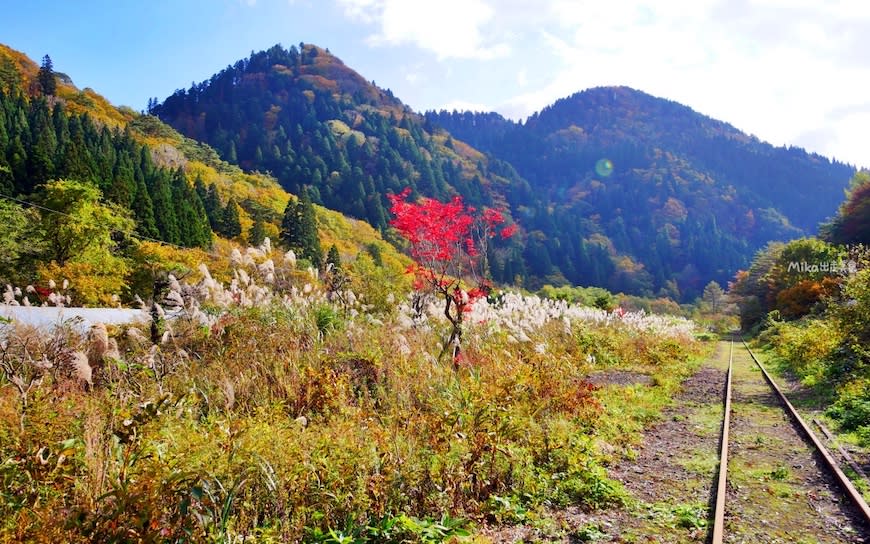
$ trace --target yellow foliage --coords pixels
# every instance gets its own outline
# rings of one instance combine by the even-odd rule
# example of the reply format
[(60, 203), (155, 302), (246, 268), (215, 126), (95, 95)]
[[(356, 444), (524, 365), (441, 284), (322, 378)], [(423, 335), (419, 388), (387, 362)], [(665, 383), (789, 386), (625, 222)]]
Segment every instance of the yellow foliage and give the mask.
[(403, 272), (412, 262), (410, 258), (398, 252), (393, 246), (382, 239), (379, 232), (368, 224), (362, 221), (346, 217), (339, 213), (315, 205), (322, 248), (327, 248), (335, 244), (341, 255), (355, 258), (370, 245), (376, 245), (380, 250), (384, 267), (394, 272)]
[[(152, 118), (139, 118), (136, 112), (128, 108), (116, 108), (106, 99), (90, 89), (80, 90), (59, 80), (57, 94), (72, 112), (88, 114), (101, 123), (122, 128), (138, 118), (143, 122), (134, 123), (133, 133), (137, 140), (153, 149), (161, 149), (156, 162), (171, 161), (166, 166), (183, 166), (190, 184), (199, 176), (206, 185), (215, 184), (224, 202), (232, 198), (241, 203), (250, 200), (281, 214), (290, 200), (296, 198), (285, 191), (272, 176), (256, 172), (247, 174), (237, 166), (219, 160), (213, 151), (186, 138), (172, 128)], [(155, 273), (188, 271), (196, 278), (198, 262), (206, 263), (215, 278), (221, 281), (230, 281), (229, 254), (239, 244), (219, 238), (210, 252), (194, 249), (181, 250), (170, 246), (148, 242), (140, 244), (133, 252), (132, 273), (116, 271), (107, 275), (96, 274), (92, 281), (85, 278), (78, 282), (82, 292), (82, 300), (91, 305), (103, 300), (108, 290), (105, 286), (114, 285), (118, 294), (149, 296)], [(403, 272), (412, 261), (382, 239), (379, 233), (366, 223), (345, 217), (339, 213), (317, 207), (320, 236), (324, 249), (335, 244), (344, 260), (354, 260), (370, 246), (377, 246), (386, 272), (404, 277)], [(39, 66), (23, 54), (0, 44), (0, 61), (8, 58), (22, 75), (24, 88), (37, 76)], [(343, 74), (346, 68), (329, 60), (332, 56), (317, 57), (317, 67), (310, 66), (307, 78), (321, 85), (325, 74)], [(445, 148), (462, 163), (463, 175), (469, 177), (476, 167), (474, 162), (484, 157), (460, 146), (458, 152)], [(332, 120), (330, 125), (334, 133), (363, 142), (365, 136), (340, 120)], [(240, 221), (245, 238), (253, 225), (253, 218), (241, 207)], [(266, 234), (277, 247), (280, 226), (267, 222), (265, 226)], [(85, 273), (81, 264), (66, 271), (68, 279)], [(185, 150), (196, 149), (196, 158), (186, 155)], [(403, 137), (411, 137), (405, 129), (397, 129)], [(314, 100), (314, 92), (304, 91), (309, 100)], [(406, 114), (397, 108), (393, 113), (399, 117)], [(387, 115), (391, 108), (378, 112)], [(441, 145), (447, 136), (440, 136)], [(51, 273), (60, 273), (54, 267)]]
[(37, 270), (38, 282), (46, 285), (51, 279), (60, 285), (63, 280), (68, 280), (69, 287), (64, 294), (70, 294), (72, 305), (91, 306), (112, 306), (117, 304), (117, 294), (127, 287), (126, 276), (129, 270), (124, 261), (118, 259), (112, 267), (101, 267), (92, 263), (76, 262), (67, 262), (63, 267), (53, 261), (47, 264), (40, 264)]
[(153, 242), (142, 242), (137, 245), (132, 256), (133, 266), (127, 282), (126, 292), (130, 300), (135, 294), (146, 300), (151, 295), (154, 279), (169, 272), (184, 277), (192, 284), (203, 278), (198, 268), (200, 263), (205, 264), (214, 278), (227, 283), (231, 277), (229, 256), (235, 244), (228, 241), (218, 239), (210, 253), (194, 247), (185, 249)]
[[(107, 100), (90, 88), (81, 90), (68, 83), (62, 78), (58, 78), (56, 96), (63, 101), (69, 111), (78, 114), (87, 113), (96, 121), (112, 127), (121, 127), (134, 118), (136, 114), (133, 110), (116, 108)], [(24, 54), (0, 43), (0, 64), (8, 60), (21, 76), (21, 89), (28, 89), (31, 83), (37, 76), (39, 66)]]
[(105, 98), (90, 88), (79, 90), (72, 86), (64, 85), (59, 82), (57, 90), (57, 96), (66, 100), (67, 109), (72, 113), (81, 114), (87, 113), (94, 119), (111, 127), (123, 127), (137, 115), (133, 110), (126, 108), (122, 110), (115, 107)]

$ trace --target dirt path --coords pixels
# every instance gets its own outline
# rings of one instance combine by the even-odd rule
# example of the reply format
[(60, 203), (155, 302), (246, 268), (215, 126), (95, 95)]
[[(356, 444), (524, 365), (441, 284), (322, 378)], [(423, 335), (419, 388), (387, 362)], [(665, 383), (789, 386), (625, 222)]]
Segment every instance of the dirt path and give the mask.
[(846, 543), (857, 544), (867, 542), (867, 530), (845, 502), (832, 478), (827, 475), (817, 457), (795, 429), (745, 349), (735, 343), (730, 453), (725, 525), (725, 541), (737, 543)]
[(708, 511), (718, 464), (718, 440), (723, 412), (723, 399), (728, 357), (727, 343), (720, 343), (714, 355), (704, 363), (694, 375), (685, 381), (672, 406), (664, 411), (661, 420), (648, 429), (634, 459), (623, 459), (610, 468), (609, 475), (621, 482), (637, 501), (634, 507), (621, 512), (613, 511), (601, 513), (605, 524), (611, 523), (610, 540), (616, 542), (640, 542), (659, 543), (702, 542), (706, 541)]
[[(728, 359), (727, 343), (718, 347), (715, 355), (703, 363), (698, 372), (684, 382), (672, 406), (664, 410), (661, 418), (646, 431), (642, 441), (628, 458), (618, 459), (608, 469), (609, 477), (621, 481), (631, 496), (629, 506), (587, 513), (575, 508), (550, 513), (560, 529), (561, 537), (547, 536), (545, 531), (523, 526), (504, 528), (488, 533), (493, 542), (583, 542), (664, 543), (705, 542), (707, 535), (708, 506), (718, 464), (718, 438), (721, 428), (724, 382)], [(621, 373), (615, 379), (612, 375), (596, 377), (599, 382), (621, 387), (646, 384), (644, 380)]]

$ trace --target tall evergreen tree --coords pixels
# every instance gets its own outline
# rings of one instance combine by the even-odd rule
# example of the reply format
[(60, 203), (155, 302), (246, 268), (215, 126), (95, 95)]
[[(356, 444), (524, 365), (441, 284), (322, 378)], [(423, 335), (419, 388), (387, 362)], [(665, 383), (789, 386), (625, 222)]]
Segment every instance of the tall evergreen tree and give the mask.
[(234, 198), (230, 198), (223, 212), (222, 223), (222, 234), (228, 238), (235, 238), (241, 235), (242, 229), (240, 219), (239, 207)]
[(258, 246), (263, 243), (266, 236), (264, 220), (258, 215), (254, 220), (253, 224), (248, 234), (248, 242), (253, 246)]
[(339, 252), (336, 245), (332, 244), (329, 249), (327, 253), (326, 264), (327, 266), (332, 265), (332, 270), (336, 271), (341, 269), (341, 260)]
[(160, 233), (157, 227), (152, 201), (143, 179), (139, 178), (136, 183), (136, 188), (132, 204), (132, 211), (137, 224), (136, 229), (140, 235), (155, 239), (160, 237)]
[(29, 187), (28, 194), (37, 185), (51, 179), (55, 173), (54, 158), (56, 157), (57, 143), (55, 132), (46, 101), (38, 98), (32, 105), (30, 112), (29, 124), (31, 132), (30, 139), (31, 145), (27, 155), (27, 172), (28, 178), (24, 184)]
[(290, 199), (284, 211), (279, 235), (279, 239), (285, 247), (301, 254), (302, 246), (301, 222), (300, 207), (301, 202)]
[(148, 183), (148, 189), (152, 199), (153, 210), (157, 228), (160, 234), (160, 238), (165, 241), (176, 244), (182, 243), (172, 199), (172, 193), (168, 178), (164, 171), (155, 171), (149, 176)]
[(179, 244), (190, 247), (211, 247), (211, 231), (204, 207), (197, 193), (188, 183), (185, 175), (180, 167), (173, 173), (172, 190), (173, 199), (180, 237)]
[(323, 253), (320, 242), (315, 211), (308, 190), (303, 190), (301, 197), (295, 202), (291, 200), (285, 208), (279, 238), (286, 247), (293, 250), (300, 257), (307, 259), (319, 269), (323, 263)]
[(40, 89), (44, 95), (55, 95), (57, 86), (52, 62), (50, 56), (46, 54), (42, 59), (42, 63), (37, 76), (37, 79)]
[(205, 198), (203, 200), (204, 207), (211, 227), (215, 232), (222, 233), (223, 229), (222, 223), (223, 219), (223, 207), (221, 203), (216, 184), (213, 183), (207, 187)]
[(309, 193), (305, 189), (300, 202), (300, 209), (299, 213), (302, 238), (302, 257), (310, 260), (315, 267), (320, 268), (323, 263), (323, 253), (320, 242), (315, 211)]

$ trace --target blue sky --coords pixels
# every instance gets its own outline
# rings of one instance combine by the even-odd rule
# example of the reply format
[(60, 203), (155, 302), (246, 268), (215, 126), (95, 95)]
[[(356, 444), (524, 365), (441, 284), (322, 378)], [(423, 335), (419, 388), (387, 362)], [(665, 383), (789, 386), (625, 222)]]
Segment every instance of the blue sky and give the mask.
[(49, 1), (5, 2), (0, 41), (38, 60), (46, 53), (52, 57), (56, 70), (68, 73), (79, 87), (91, 87), (116, 104), (143, 110), (149, 97), (165, 98), (175, 90), (202, 80), (248, 54), (281, 42), (285, 47), (302, 41), (326, 47), (367, 79), (389, 89), (415, 110), (447, 108), (494, 110), (512, 118), (522, 118), (564, 96), (597, 85), (627, 85), (680, 102), (777, 145), (796, 145), (861, 166), (870, 166), (870, 143), (865, 136), (870, 125), (870, 57), (866, 54), (870, 25), (870, 3), (863, 0), (606, 0), (255, 0)]

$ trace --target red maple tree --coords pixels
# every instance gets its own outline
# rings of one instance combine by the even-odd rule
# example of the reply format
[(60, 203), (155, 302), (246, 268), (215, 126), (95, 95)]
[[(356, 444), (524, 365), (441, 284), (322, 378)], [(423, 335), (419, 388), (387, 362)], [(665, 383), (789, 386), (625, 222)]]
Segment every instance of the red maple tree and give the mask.
[[(418, 202), (409, 202), (410, 188), (406, 188), (401, 194), (388, 196), (394, 218), (390, 223), (410, 244), (411, 255), (417, 262), (407, 270), (415, 275), (414, 288), (419, 291), (431, 290), (444, 301), (444, 314), (451, 325), (451, 332), (442, 349), (439, 359), (452, 347), (454, 365), (458, 363), (464, 316), (477, 300), (488, 295), (492, 285), (485, 277), (488, 240), (495, 237), (498, 227), (506, 221), (500, 211), (489, 208), (480, 213), (473, 207), (465, 205), (458, 196), (447, 202), (422, 197)], [(498, 233), (502, 238), (510, 238), (516, 231), (516, 225), (501, 227)], [(474, 287), (466, 288), (470, 283)]]

